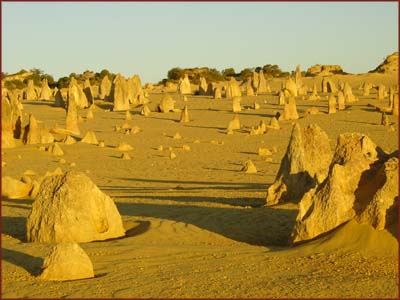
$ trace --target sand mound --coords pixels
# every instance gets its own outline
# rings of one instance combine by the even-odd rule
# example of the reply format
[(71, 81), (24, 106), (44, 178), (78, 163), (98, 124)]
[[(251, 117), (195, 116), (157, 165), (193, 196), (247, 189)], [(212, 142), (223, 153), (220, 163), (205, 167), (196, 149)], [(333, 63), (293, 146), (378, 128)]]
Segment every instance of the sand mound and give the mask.
[(398, 242), (396, 238), (397, 234), (397, 225), (391, 226), (390, 231), (386, 230), (378, 231), (369, 225), (365, 224), (359, 224), (354, 220), (350, 221), (322, 237), (308, 243), (294, 248), (295, 251), (300, 251), (304, 255), (316, 253), (328, 253), (333, 252), (337, 254), (341, 253), (356, 252), (360, 253), (366, 256), (394, 256), (397, 260), (398, 252)]
[(27, 240), (33, 242), (87, 242), (95, 240), (103, 240), (111, 238), (123, 236), (125, 233), (122, 223), (121, 217), (112, 199), (98, 189), (96, 185), (85, 174), (80, 172), (71, 171), (62, 175), (52, 176), (45, 178), (42, 183), (27, 220)]
[(53, 281), (59, 281), (74, 280), (94, 277), (93, 265), (90, 259), (83, 249), (77, 243), (63, 243), (57, 245), (51, 249), (51, 251), (44, 261), (42, 268), (42, 272), (39, 279)]

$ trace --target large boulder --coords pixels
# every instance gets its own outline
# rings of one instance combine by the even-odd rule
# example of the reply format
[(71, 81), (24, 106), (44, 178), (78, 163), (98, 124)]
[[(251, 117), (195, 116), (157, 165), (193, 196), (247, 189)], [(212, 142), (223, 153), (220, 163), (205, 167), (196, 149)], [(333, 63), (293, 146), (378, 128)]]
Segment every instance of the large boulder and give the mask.
[(27, 240), (33, 242), (43, 242), (47, 243), (62, 242), (86, 242), (119, 237), (125, 235), (121, 217), (112, 199), (97, 188), (97, 186), (83, 173), (74, 171), (70, 171), (61, 175), (51, 176), (44, 179), (38, 192), (27, 220)]
[(13, 178), (8, 176), (6, 176), (1, 178), (1, 195), (6, 198), (13, 199), (27, 198), (29, 196), (32, 189), (33, 188), (31, 184), (22, 182), (22, 181)]
[[(307, 191), (314, 187), (317, 183), (321, 183), (327, 176), (329, 164), (332, 158), (332, 154), (329, 144), (329, 140), (327, 134), (316, 125), (312, 124), (307, 127), (302, 129), (297, 122), (293, 128), (290, 140), (285, 155), (282, 160), (279, 170), (274, 183), (268, 188), (267, 192), (266, 205), (272, 205), (287, 201), (299, 201)], [(318, 156), (318, 160), (314, 159)]]
[(60, 243), (53, 247), (48, 255), (44, 260), (41, 273), (39, 278), (43, 280), (54, 281), (63, 281), (90, 278), (94, 277), (93, 265), (90, 259), (84, 250), (76, 243)]
[(175, 110), (174, 109), (175, 102), (172, 97), (168, 94), (164, 94), (158, 106), (158, 111), (163, 113), (167, 113)]
[(367, 136), (356, 133), (348, 133), (339, 136), (333, 158), (329, 168), (329, 172), (327, 178), (320, 184), (305, 194), (299, 204), (299, 211), (292, 235), (292, 241), (297, 242), (311, 239), (331, 230), (348, 221), (355, 217), (357, 212), (357, 198), (362, 198), (365, 193), (366, 182), (365, 178), (371, 176), (369, 171), (372, 165), (377, 162), (382, 155), (381, 151)]

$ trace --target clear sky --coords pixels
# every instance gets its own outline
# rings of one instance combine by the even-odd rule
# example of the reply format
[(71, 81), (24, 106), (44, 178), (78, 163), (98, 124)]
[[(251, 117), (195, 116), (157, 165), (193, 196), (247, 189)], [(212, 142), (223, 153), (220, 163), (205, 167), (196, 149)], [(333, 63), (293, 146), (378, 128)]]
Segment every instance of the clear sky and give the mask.
[(340, 64), (346, 72), (357, 73), (366, 72), (376, 67), (388, 55), (398, 50), (398, 2), (304, 2), (300, 3), (288, 2), (244, 2), (150, 3), (114, 3), (110, 2), (86, 3), (47, 2), (37, 3), (2, 3), (2, 72), (13, 73), (23, 69), (39, 68), (57, 78), (88, 70), (98, 71), (105, 69), (128, 76), (139, 74), (143, 82), (157, 82), (166, 76), (168, 70), (174, 67), (213, 67), (219, 70), (232, 67), (238, 72), (246, 67), (255, 67), (267, 64), (276, 64), (286, 71), (294, 70), (298, 63), (304, 70), (314, 64)]

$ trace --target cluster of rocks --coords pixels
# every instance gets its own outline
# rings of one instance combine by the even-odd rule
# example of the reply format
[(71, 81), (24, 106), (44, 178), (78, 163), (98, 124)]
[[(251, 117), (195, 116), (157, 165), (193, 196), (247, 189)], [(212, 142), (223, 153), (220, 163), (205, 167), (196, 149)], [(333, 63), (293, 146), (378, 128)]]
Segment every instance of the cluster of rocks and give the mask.
[(330, 148), (327, 135), (317, 125), (311, 125), (303, 129), (296, 123), (293, 129), (289, 144), (275, 181), (267, 190), (266, 206), (288, 201), (299, 202), (299, 211), (291, 238), (293, 243), (312, 239), (339, 226), (348, 221), (354, 219), (361, 223), (366, 223), (377, 229), (382, 229), (395, 221), (398, 195), (398, 152), (388, 154), (378, 147), (365, 135), (357, 133), (346, 133), (339, 136), (333, 154)]

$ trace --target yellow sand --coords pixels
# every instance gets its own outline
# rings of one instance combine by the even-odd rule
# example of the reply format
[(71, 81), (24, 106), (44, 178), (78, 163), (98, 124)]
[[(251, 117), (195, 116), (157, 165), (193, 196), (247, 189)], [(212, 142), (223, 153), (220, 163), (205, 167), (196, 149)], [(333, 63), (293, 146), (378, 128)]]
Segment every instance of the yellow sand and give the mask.
[[(93, 262), (96, 278), (70, 282), (42, 282), (35, 278), (45, 257), (53, 245), (25, 242), (25, 223), (32, 201), (28, 199), (14, 200), (2, 199), (3, 230), (2, 237), (2, 297), (89, 297), (93, 298), (126, 297), (198, 297), (274, 298), (285, 297), (307, 298), (314, 297), (398, 297), (397, 233), (394, 229), (378, 232), (367, 226), (351, 222), (315, 241), (292, 248), (286, 245), (297, 214), (297, 204), (289, 203), (267, 208), (261, 206), (265, 200), (267, 186), (273, 182), (288, 143), (292, 125), (291, 121), (280, 122), (282, 130), (271, 130), (264, 135), (248, 136), (245, 130), (240, 130), (231, 135), (225, 133), (226, 126), (233, 117), (230, 99), (214, 100), (209, 97), (189, 96), (186, 104), (180, 95), (173, 94), (177, 108), (190, 107), (191, 123), (179, 123), (180, 112), (164, 114), (154, 113), (147, 117), (140, 116), (140, 107), (132, 110), (132, 124), (144, 130), (134, 136), (114, 131), (115, 125), (121, 126), (125, 119), (125, 112), (105, 112), (111, 105), (105, 102), (98, 103), (102, 109), (96, 111), (96, 118), (80, 124), (81, 133), (93, 129), (99, 140), (104, 140), (106, 147), (83, 144), (63, 145), (65, 163), (61, 164), (59, 158), (38, 149), (38, 144), (3, 150), (3, 160), (7, 162), (2, 174), (19, 178), (28, 169), (41, 175), (58, 167), (83, 171), (105, 192), (115, 200), (128, 232), (128, 237), (110, 241), (81, 244)], [(367, 74), (360, 76), (334, 76), (350, 82), (354, 94), (362, 100), (352, 104), (348, 109), (328, 116), (326, 95), (316, 102), (297, 100), (299, 115), (303, 116), (306, 109), (315, 105), (323, 114), (310, 116), (298, 120), (302, 127), (314, 122), (327, 132), (333, 147), (339, 134), (345, 132), (363, 132), (388, 153), (398, 149), (398, 120), (389, 115), (394, 131), (380, 125), (381, 114), (367, 107), (367, 103), (376, 103), (374, 90), (366, 99), (357, 88), (362, 81), (369, 80), (375, 84), (382, 82), (388, 86), (397, 83), (397, 77), (378, 74)], [(282, 109), (277, 103), (278, 97), (271, 94), (254, 97), (242, 97), (242, 105), (251, 107), (256, 100), (262, 107), (258, 110), (243, 110), (239, 115), (241, 124), (247, 129), (263, 120), (268, 124), (269, 118)], [(24, 115), (32, 113), (50, 128), (56, 123), (64, 127), (65, 111), (39, 102), (38, 104), (24, 104)], [(129, 154), (133, 160), (120, 160), (121, 153), (114, 148), (122, 141), (135, 147)], [(251, 159), (257, 168), (258, 174), (246, 174), (240, 171), (246, 159)], [(257, 155), (260, 147), (277, 149), (270, 162)], [(150, 107), (153, 111), (163, 95), (150, 93)], [(270, 84), (274, 92), (279, 88), (282, 80), (276, 79)], [(309, 88), (316, 79), (320, 90), (320, 78), (304, 79)], [(177, 155), (176, 159), (169, 159), (169, 147)], [(179, 141), (172, 138), (177, 131), (184, 137)], [(190, 145), (191, 151), (182, 150), (183, 144)], [(158, 145), (163, 145), (164, 151), (157, 151)], [(80, 113), (83, 117), (87, 113), (81, 109)]]

